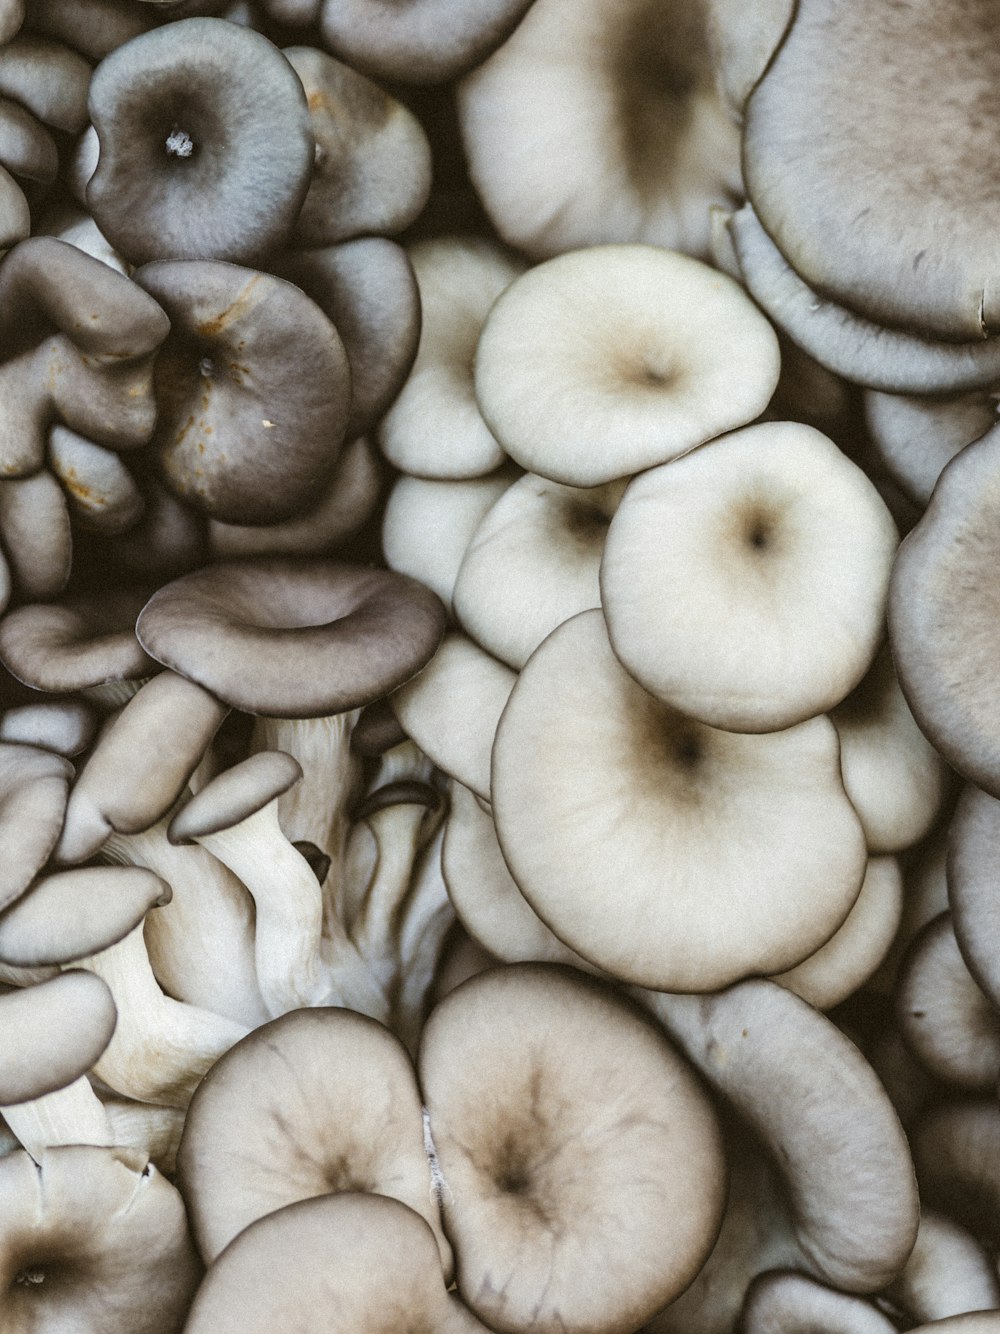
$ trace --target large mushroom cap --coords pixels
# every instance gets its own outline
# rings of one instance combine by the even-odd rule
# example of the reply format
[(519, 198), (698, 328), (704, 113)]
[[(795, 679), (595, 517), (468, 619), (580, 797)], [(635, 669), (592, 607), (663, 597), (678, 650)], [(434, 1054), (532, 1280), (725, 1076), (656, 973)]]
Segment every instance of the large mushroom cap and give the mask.
[(90, 84), (90, 112), (100, 140), (100, 160), (87, 188), (87, 202), (103, 234), (135, 263), (160, 258), (214, 258), (246, 262), (282, 242), (294, 221), (308, 187), (314, 147), (305, 95), (294, 70), (276, 47), (252, 29), (215, 19), (193, 18), (164, 25), (121, 46), (98, 65)]
[(725, 1167), (715, 1115), (692, 1072), (646, 1020), (613, 992), (568, 969), (524, 963), (480, 973), (439, 1002), (423, 1031), (418, 1065), (445, 1190), (442, 1211), (455, 1250), (458, 1291), (479, 1317), (504, 1334), (531, 1329), (541, 1334), (626, 1334), (684, 1289), (704, 1262), (719, 1228), (725, 1191)]
[(899, 538), (889, 511), (866, 475), (820, 432), (797, 423), (775, 422), (745, 428), (633, 480), (611, 522), (601, 568), (602, 598), (614, 651), (632, 675), (662, 700), (709, 725), (742, 732), (773, 731), (828, 711), (856, 686), (870, 665), (882, 636), (890, 569)]
[(377, 699), (408, 679), (430, 658), (444, 630), (444, 610), (435, 595), (414, 580), (396, 573), (323, 561), (274, 558), (242, 562), (220, 562), (164, 585), (148, 602), (137, 623), (137, 633), (150, 655), (206, 687), (222, 700), (243, 711), (277, 717), (317, 717), (337, 713)]
[(73, 969), (33, 986), (7, 993), (0, 998), (0, 1105), (21, 1103), (65, 1087), (93, 1066), (110, 1042), (116, 1023), (116, 1007), (106, 982), (90, 973)]
[(294, 1011), (256, 1030), (222, 1057), (202, 1082), (189, 1109), (177, 1162), (200, 1250), (208, 1264), (250, 1223), (291, 1203), (321, 1195), (358, 1191), (392, 1197), (410, 1206), (434, 1230), (441, 1254), (438, 1265), (450, 1272), (451, 1251), (441, 1231), (424, 1144), (420, 1095), (409, 1059), (400, 1041), (375, 1021), (347, 1009), (315, 1008)]
[(145, 1154), (131, 1149), (73, 1145), (46, 1149), (37, 1164), (24, 1152), (15, 1152), (0, 1160), (0, 1189), (5, 1203), (0, 1231), (0, 1323), (9, 1334), (33, 1334), (37, 1331), (100, 1330), (104, 1334), (177, 1334), (201, 1273), (188, 1232), (183, 1202), (175, 1188), (156, 1169)]
[(885, 0), (859, 8), (828, 0), (802, 0), (783, 44), (747, 103), (743, 161), (749, 195), (764, 224), (794, 268), (816, 290), (880, 323), (911, 327), (933, 338), (974, 340), (997, 326), (1000, 260), (993, 222), (1000, 162), (992, 127), (1000, 65), (1000, 13), (991, 0), (977, 0), (954, 9), (926, 0), (901, 5)]
[(825, 942), (843, 921), (860, 891), (866, 859), (862, 830), (842, 788), (836, 732), (826, 718), (816, 718), (784, 731), (755, 736), (728, 733), (700, 724), (651, 696), (629, 677), (612, 654), (599, 610), (565, 621), (536, 651), (518, 678), (497, 730), (492, 767), (493, 806), (500, 843), (515, 879), (534, 910), (568, 946), (614, 975), (664, 991), (710, 991), (753, 972), (776, 972), (795, 965)]
[(778, 381), (779, 355), (776, 335), (735, 281), (686, 256), (644, 245), (608, 245), (563, 254), (523, 274), (498, 298), (487, 319), (476, 352), (475, 387), (482, 415), (506, 451), (524, 468), (565, 484), (584, 487), (602, 484), (676, 457), (722, 433), (745, 424), (764, 411)]

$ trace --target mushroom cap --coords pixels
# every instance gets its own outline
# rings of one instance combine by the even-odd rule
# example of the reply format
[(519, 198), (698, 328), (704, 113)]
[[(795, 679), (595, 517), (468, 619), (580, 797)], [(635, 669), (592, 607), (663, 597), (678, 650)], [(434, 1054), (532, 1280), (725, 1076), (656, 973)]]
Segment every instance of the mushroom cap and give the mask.
[(450, 609), (455, 584), (465, 551), (481, 519), (519, 474), (512, 466), (480, 477), (457, 480), (399, 476), (393, 484), (384, 511), (382, 529), (382, 545), (388, 567), (416, 578), (434, 591)]
[(750, 1286), (744, 1303), (740, 1328), (747, 1334), (892, 1334), (896, 1327), (878, 1308), (861, 1298), (834, 1290), (802, 1274), (789, 1271), (771, 1271), (757, 1277)]
[(412, 676), (431, 657), (444, 629), (444, 611), (436, 596), (412, 579), (391, 572), (324, 561), (274, 558), (253, 561), (216, 563), (167, 584), (151, 598), (138, 619), (137, 634), (151, 656), (205, 686), (225, 702), (246, 712), (277, 717), (315, 717), (337, 713), (376, 700)]
[(21, 103), (43, 124), (70, 134), (77, 134), (84, 128), (87, 118), (87, 91), (91, 76), (91, 67), (85, 59), (63, 43), (23, 31), (0, 46), (0, 94)]
[(567, 945), (614, 976), (660, 990), (708, 992), (750, 973), (784, 971), (817, 950), (844, 921), (861, 888), (866, 859), (862, 829), (842, 789), (836, 733), (827, 718), (815, 718), (783, 731), (754, 736), (723, 732), (699, 723), (655, 699), (630, 678), (612, 654), (599, 610), (565, 621), (536, 651), (518, 678), (497, 730), (492, 759), (492, 800), (499, 841), (515, 880), (537, 914)]
[(171, 319), (171, 330), (156, 361), (155, 381), (160, 412), (153, 443), (167, 484), (189, 505), (229, 523), (269, 523), (307, 509), (335, 470), (350, 406), (350, 373), (345, 350), (335, 327), (312, 300), (290, 282), (241, 266), (211, 261), (175, 260), (145, 265), (135, 274), (136, 282), (153, 294)]
[(969, 785), (959, 798), (949, 832), (947, 858), (947, 891), (957, 943), (970, 973), (995, 1006), (1000, 1010), (1000, 958), (996, 947), (1000, 936), (1000, 894), (996, 891), (1000, 880), (1000, 866), (997, 861), (1000, 844), (1000, 801)]
[(892, 517), (872, 483), (829, 439), (807, 425), (779, 422), (750, 426), (632, 480), (611, 522), (601, 565), (601, 594), (612, 646), (627, 670), (651, 693), (686, 714), (712, 726), (740, 732), (773, 732), (825, 712), (844, 698), (866, 674), (882, 637), (890, 570), (899, 539)]
[(14, 676), (36, 690), (68, 692), (105, 682), (139, 678), (156, 672), (156, 662), (144, 652), (134, 633), (135, 619), (149, 596), (149, 590), (118, 585), (113, 589), (75, 594), (58, 603), (24, 605), (9, 612), (0, 620), (0, 660)]
[(440, 237), (418, 242), (408, 251), (419, 289), (421, 316), (419, 343), (412, 370), (379, 427), (379, 443), (388, 460), (406, 474), (430, 478), (462, 479), (490, 474), (505, 461), (505, 453), (483, 420), (476, 402), (473, 378), (474, 360), (483, 325), (495, 300), (524, 270), (524, 263), (482, 238)]
[(67, 791), (74, 769), (66, 758), (34, 747), (16, 744), (0, 744), (0, 844), (3, 848), (3, 857), (0, 863), (0, 908), (5, 907), (24, 892), (52, 853), (62, 829), (67, 801)]
[(70, 577), (72, 562), (72, 534), (66, 497), (55, 478), (48, 471), (40, 471), (32, 475), (6, 479), (0, 483), (0, 536), (14, 582), (15, 595), (19, 601), (31, 602), (56, 597), (63, 591)]
[(350, 66), (310, 46), (285, 47), (282, 52), (302, 82), (307, 99), (316, 148), (312, 179), (290, 240), (298, 248), (326, 246), (361, 235), (393, 235), (411, 224), (424, 206), (431, 187), (431, 153), (423, 127), (408, 107)]
[(858, 11), (829, 0), (804, 0), (772, 62), (750, 97), (745, 110), (743, 166), (748, 194), (765, 227), (794, 268), (820, 293), (879, 323), (907, 327), (934, 338), (975, 341), (998, 324), (996, 275), (1000, 262), (992, 220), (1000, 160), (991, 126), (999, 64), (1000, 15), (989, 0), (979, 0), (948, 16), (931, 0), (901, 6), (882, 0)]
[(148, 829), (172, 807), (198, 765), (228, 711), (211, 693), (176, 673), (164, 671), (145, 683), (106, 727), (88, 757), (71, 790), (55, 856), (63, 863), (77, 863), (96, 854), (113, 831), (133, 833)]
[(422, 1031), (418, 1067), (440, 1169), (446, 1186), (442, 1208), (455, 1252), (458, 1293), (483, 1321), (504, 1334), (531, 1328), (541, 1334), (632, 1331), (691, 1282), (712, 1247), (723, 1213), (726, 1171), (716, 1116), (693, 1073), (649, 1022), (614, 992), (569, 969), (523, 963), (479, 973), (439, 1002)]
[(929, 833), (948, 790), (947, 767), (918, 727), (900, 689), (886, 644), (879, 652), (867, 676), (830, 714), (841, 741), (841, 766), (846, 790), (861, 820), (871, 853), (896, 852), (918, 843)]
[(709, 997), (635, 994), (650, 1007), (703, 1076), (753, 1128), (771, 1154), (783, 1178), (783, 1194), (800, 1252), (799, 1265), (828, 1283), (849, 1292), (878, 1292), (900, 1272), (912, 1248), (917, 1231), (919, 1203), (908, 1142), (883, 1085), (857, 1048), (831, 1021), (780, 985), (756, 978)]
[(439, 1334), (489, 1334), (445, 1288), (433, 1233), (420, 1216), (396, 1200), (373, 1194), (345, 1193), (298, 1201), (260, 1219), (241, 1233), (212, 1266), (197, 1293), (185, 1329), (185, 1334), (263, 1334), (296, 1328), (321, 1328), (328, 1334), (393, 1334), (402, 1329)]
[(1000, 498), (1000, 428), (994, 428), (955, 458), (942, 473), (926, 513), (901, 545), (893, 567), (889, 597), (889, 633), (899, 682), (916, 721), (938, 751), (958, 772), (995, 796), (1000, 796), (1000, 734), (995, 664), (997, 659), (997, 586), (993, 577), (997, 558), (995, 510)]
[(142, 516), (145, 503), (137, 483), (117, 453), (97, 445), (57, 423), (49, 431), (48, 462), (79, 524), (99, 532), (115, 534), (131, 529)]
[(532, 474), (525, 474), (498, 498), (470, 537), (455, 584), (452, 603), (460, 623), (475, 640), (500, 660), (519, 670), (544, 638), (561, 623), (581, 611), (601, 606), (599, 571), (609, 525), (625, 489), (624, 480), (593, 488), (569, 488)]
[(422, 0), (402, 7), (389, 0), (323, 0), (319, 18), (323, 44), (351, 65), (379, 78), (408, 83), (440, 83), (454, 78), (479, 63), (504, 40), (519, 21), (532, 0), (468, 0), (458, 10), (447, 0)]
[(406, 380), (416, 355), (421, 323), (421, 309), (416, 278), (404, 248), (381, 236), (367, 236), (318, 249), (284, 251), (269, 262), (274, 272), (299, 286), (333, 322), (344, 344), (350, 368), (351, 403), (345, 434), (348, 441), (371, 429), (391, 405)]
[(913, 940), (902, 963), (895, 990), (895, 1012), (902, 1037), (914, 1058), (936, 1078), (969, 1091), (985, 1091), (995, 1086), (1000, 1068), (1000, 1013), (971, 977), (956, 943), (949, 912), (932, 919)]
[(644, 245), (606, 245), (563, 254), (535, 267), (512, 283), (491, 308), (476, 350), (475, 389), (482, 416), (507, 453), (526, 469), (565, 484), (582, 487), (599, 485), (672, 459), (760, 415), (772, 396), (780, 370), (777, 335), (734, 280), (687, 256)]
[(221, 772), (202, 787), (172, 819), (168, 831), (169, 840), (176, 844), (191, 842), (236, 825), (281, 795), (302, 778), (303, 768), (291, 755), (275, 751), (261, 751)]
[(889, 856), (869, 857), (860, 893), (844, 923), (821, 948), (794, 968), (772, 978), (821, 1010), (830, 1010), (856, 992), (876, 971), (890, 950), (900, 924), (903, 902), (902, 873), (897, 859)]
[(0, 996), (0, 1013), (4, 1018), (0, 1030), (0, 1105), (24, 1103), (64, 1087), (91, 1069), (108, 1045), (116, 1025), (117, 1013), (110, 989), (102, 979), (82, 970), (73, 970)]
[(305, 95), (295, 72), (276, 47), (256, 31), (223, 20), (197, 17), (166, 24), (119, 47), (97, 66), (90, 84), (89, 110), (100, 141), (100, 160), (87, 186), (87, 202), (103, 234), (135, 264), (161, 258), (249, 261), (281, 243), (289, 232), (308, 188), (314, 145)]
[(920, 1224), (914, 1249), (903, 1271), (887, 1293), (887, 1297), (918, 1321), (935, 1321), (965, 1312), (1000, 1308), (1000, 1276), (985, 1250), (968, 1231), (944, 1215), (925, 1207), (921, 1212)]
[[(498, 232), (510, 243), (538, 257), (598, 243), (643, 241), (701, 255), (707, 250), (709, 208), (741, 194), (738, 127), (720, 99), (708, 36), (708, 5), (701, 0), (622, 0), (610, 7), (598, 0), (536, 0), (507, 42), (460, 83), (458, 97), (463, 137), (474, 183)], [(741, 37), (751, 20), (743, 14)]]
[(91, 707), (82, 699), (70, 698), (24, 703), (5, 708), (0, 719), (0, 741), (24, 744), (51, 751), (69, 758), (83, 751), (91, 742), (97, 729), (97, 718)]
[(476, 646), (472, 640), (459, 633), (449, 632), (425, 668), (392, 696), (392, 706), (405, 731), (435, 765), (464, 784), (485, 800), (490, 800), (490, 757), (498, 723), (517, 677), (513, 671)]
[(855, 383), (878, 390), (917, 394), (948, 393), (990, 386), (1000, 379), (1000, 338), (979, 338), (965, 342), (935, 341), (910, 331), (877, 323), (825, 298), (801, 278), (765, 231), (750, 203), (733, 214), (729, 224), (744, 282), (756, 302), (770, 320), (821, 365)]
[(979, 438), (996, 423), (997, 399), (995, 390), (984, 389), (943, 397), (936, 396), (888, 394), (869, 389), (864, 395), (864, 411), (867, 428), (878, 457), (892, 477), (913, 500), (925, 508), (942, 470), (966, 445)]
[(439, 1251), (438, 1264), (450, 1278), (451, 1250), (443, 1234), (425, 1150), (421, 1097), (410, 1060), (400, 1041), (375, 1021), (348, 1009), (312, 1008), (294, 1011), (255, 1030), (221, 1058), (203, 1080), (189, 1108), (178, 1157), (179, 1172), (197, 1243), (206, 1263), (211, 1264), (243, 1229), (262, 1217), (295, 1202), (321, 1195), (362, 1192), (396, 1198), (420, 1215), (435, 1234)]
[(107, 948), (128, 934), (151, 909), (170, 902), (171, 887), (150, 871), (137, 867), (92, 866), (45, 876), (0, 916), (0, 960), (6, 964), (30, 968), (69, 963)]
[(0, 1160), (0, 1189), (6, 1202), (0, 1242), (0, 1321), (11, 1334), (66, 1328), (103, 1330), (108, 1334), (176, 1334), (200, 1278), (200, 1267), (189, 1236), (183, 1202), (177, 1190), (155, 1169), (146, 1153), (135, 1149), (71, 1145), (46, 1149), (36, 1164), (26, 1152), (16, 1152)]
[(922, 1201), (931, 1207), (937, 1208), (966, 1227), (995, 1253), (1000, 1237), (1000, 1112), (995, 1093), (986, 1096), (936, 1103), (923, 1113), (912, 1130), (911, 1136)]

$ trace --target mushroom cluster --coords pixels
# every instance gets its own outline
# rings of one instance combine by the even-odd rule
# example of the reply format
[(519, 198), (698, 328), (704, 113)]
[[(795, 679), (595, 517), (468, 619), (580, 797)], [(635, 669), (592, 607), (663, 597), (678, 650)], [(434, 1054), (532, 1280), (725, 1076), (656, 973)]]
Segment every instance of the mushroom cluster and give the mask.
[(993, 599), (1000, 458), (1000, 299), (993, 248), (1000, 20), (991, 1), (875, 0), (860, 13), (837, 0), (467, 0), (0, 0), (0, 1015), (0, 1327), (100, 1334), (251, 1334), (285, 1330), (526, 1334), (1000, 1334), (1000, 648)]

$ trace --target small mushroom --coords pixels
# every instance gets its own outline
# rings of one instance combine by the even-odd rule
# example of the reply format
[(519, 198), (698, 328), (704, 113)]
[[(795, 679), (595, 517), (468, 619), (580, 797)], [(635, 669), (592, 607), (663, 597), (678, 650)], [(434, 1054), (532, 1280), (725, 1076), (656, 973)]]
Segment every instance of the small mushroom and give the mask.
[(793, 1334), (805, 1330), (821, 1331), (825, 1334), (892, 1334), (896, 1327), (877, 1307), (864, 1299), (837, 1291), (804, 1275), (787, 1271), (771, 1271), (756, 1278), (748, 1290), (742, 1313), (741, 1330), (746, 1334)]
[(116, 1006), (106, 982), (81, 970), (72, 970), (31, 986), (0, 995), (0, 1009), (3, 1013), (0, 1088), (0, 1105), (24, 1103), (65, 1087), (91, 1068), (107, 1047), (116, 1025)]

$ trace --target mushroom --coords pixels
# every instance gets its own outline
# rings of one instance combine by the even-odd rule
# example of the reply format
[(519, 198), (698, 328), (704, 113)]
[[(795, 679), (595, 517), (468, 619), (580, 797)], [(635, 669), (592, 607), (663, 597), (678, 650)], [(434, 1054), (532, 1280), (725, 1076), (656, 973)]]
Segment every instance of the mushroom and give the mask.
[(904, 1309), (910, 1317), (920, 1322), (940, 1320), (969, 1311), (1000, 1308), (1000, 1279), (986, 1252), (967, 1231), (934, 1209), (923, 1208), (915, 1246), (903, 1271), (887, 1291), (889, 1298)]
[(182, 1198), (140, 1151), (83, 1145), (48, 1148), (36, 1163), (23, 1151), (0, 1159), (0, 1189), (6, 1202), (0, 1237), (0, 1320), (10, 1331), (66, 1327), (101, 1329), (108, 1334), (172, 1334), (179, 1328), (200, 1277), (200, 1267), (189, 1236)]
[(30, 602), (56, 597), (63, 591), (70, 577), (72, 560), (72, 538), (69, 513), (64, 494), (53, 476), (45, 470), (32, 475), (0, 481), (0, 532), (17, 600)]
[(291, 517), (315, 504), (316, 490), (330, 480), (339, 456), (350, 404), (350, 378), (346, 352), (335, 328), (315, 303), (290, 282), (251, 269), (213, 261), (167, 260), (137, 269), (134, 281), (155, 297), (171, 319), (171, 330), (156, 360), (155, 381), (160, 412), (153, 443), (166, 484), (185, 502), (216, 519), (238, 524), (263, 524)]
[(262, 1218), (242, 1232), (212, 1266), (197, 1293), (185, 1328), (186, 1334), (260, 1334), (289, 1327), (306, 1312), (330, 1334), (352, 1334), (359, 1329), (384, 1334), (407, 1325), (444, 1334), (487, 1334), (486, 1330), (444, 1286), (434, 1235), (419, 1215), (396, 1200), (364, 1193), (346, 1193), (299, 1201)]
[(997, 421), (997, 400), (995, 388), (946, 397), (890, 394), (869, 390), (864, 395), (865, 420), (877, 454), (893, 478), (921, 506), (926, 507), (941, 471), (963, 448), (986, 433)]
[(475, 388), (481, 414), (503, 448), (525, 469), (579, 488), (600, 485), (680, 456), (724, 432), (747, 424), (765, 408), (778, 381), (779, 355), (775, 333), (735, 282), (696, 260), (648, 245), (605, 245), (571, 252), (546, 261), (514, 281), (496, 300), (485, 323), (476, 351)]
[(189, 1109), (178, 1157), (181, 1185), (191, 1213), (194, 1234), (204, 1262), (211, 1265), (237, 1235), (258, 1219), (297, 1201), (330, 1194), (361, 1191), (397, 1199), (421, 1216), (434, 1233), (445, 1281), (451, 1278), (451, 1248), (443, 1233), (424, 1142), (421, 1097), (411, 1062), (401, 1043), (377, 1022), (347, 1009), (315, 1008), (295, 1011), (258, 1029), (224, 1055), (203, 1081)]
[(723, 1213), (726, 1174), (719, 1131), (712, 1109), (692, 1072), (650, 1023), (610, 989), (568, 969), (538, 963), (496, 968), (473, 977), (440, 1001), (423, 1029), (418, 1066), (444, 1191), (441, 1211), (455, 1252), (457, 1291), (478, 1317), (505, 1334), (531, 1327), (544, 1334), (634, 1330), (689, 1284), (710, 1251)]
[(947, 893), (957, 943), (969, 972), (994, 1005), (1000, 1010), (1000, 964), (996, 945), (1000, 937), (1000, 897), (997, 892), (996, 852), (1000, 802), (969, 785), (959, 798), (948, 837), (947, 866)]
[(820, 432), (795, 423), (767, 423), (745, 428), (632, 480), (612, 519), (601, 564), (601, 596), (613, 649), (632, 677), (668, 705), (709, 726), (740, 732), (772, 732), (820, 715), (844, 699), (868, 671), (882, 636), (890, 569), (899, 538), (890, 513), (867, 477)]
[(926, 1109), (915, 1125), (911, 1136), (922, 1200), (926, 1206), (938, 1209), (970, 1230), (995, 1255), (1000, 1237), (1000, 1112), (995, 1094), (942, 1102)]
[(0, 1009), (4, 1017), (0, 1066), (0, 1105), (24, 1103), (65, 1087), (91, 1068), (106, 1048), (116, 1026), (116, 1007), (107, 983), (77, 968), (23, 989), (17, 989), (0, 996)]
[[(632, 0), (609, 10), (596, 0), (536, 0), (507, 43), (459, 84), (459, 107), (472, 178), (498, 231), (508, 242), (539, 257), (601, 242), (648, 242), (702, 255), (707, 248), (709, 207), (740, 195), (739, 133), (717, 91), (708, 31), (711, 7), (702, 0), (668, 3), (663, 0)], [(741, 15), (741, 35), (749, 19)]]
[(758, 1276), (750, 1286), (743, 1306), (741, 1328), (745, 1334), (789, 1334), (804, 1330), (822, 1330), (824, 1334), (892, 1334), (896, 1327), (875, 1305), (858, 1297), (839, 1292), (804, 1275), (788, 1271), (772, 1271)]
[(6, 907), (24, 893), (49, 858), (59, 839), (66, 809), (68, 784), (73, 772), (72, 766), (65, 758), (31, 746), (6, 743), (0, 745), (0, 845), (4, 849), (0, 864), (0, 908)]
[(499, 723), (492, 753), (492, 802), (500, 844), (515, 880), (535, 911), (565, 944), (613, 975), (655, 989), (714, 991), (741, 976), (790, 968), (824, 944), (846, 917), (860, 890), (866, 860), (862, 830), (841, 786), (837, 734), (827, 718), (815, 718), (782, 731), (753, 736), (724, 732), (699, 723), (644, 692), (612, 655), (600, 611), (589, 611), (564, 623), (540, 645), (518, 678)]
[(87, 203), (102, 233), (134, 264), (164, 258), (251, 261), (285, 241), (307, 192), (315, 145), (305, 95), (293, 68), (274, 45), (253, 30), (217, 19), (197, 17), (169, 23), (125, 43), (101, 61), (90, 82), (89, 109), (100, 143), (100, 158), (86, 188)]

